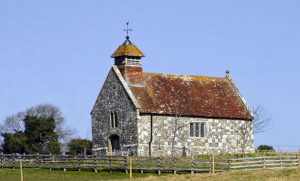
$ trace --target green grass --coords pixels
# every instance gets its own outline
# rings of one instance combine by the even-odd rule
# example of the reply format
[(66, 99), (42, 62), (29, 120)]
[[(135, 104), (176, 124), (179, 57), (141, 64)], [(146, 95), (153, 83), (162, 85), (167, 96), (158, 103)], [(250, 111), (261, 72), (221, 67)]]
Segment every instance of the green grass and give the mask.
[[(101, 172), (97, 173), (91, 172), (67, 171), (65, 172), (61, 170), (53, 170), (51, 171), (47, 169), (24, 169), (23, 172), (24, 177), (24, 181), (96, 181), (107, 180), (124, 179), (129, 178), (129, 174), (127, 174), (120, 172)], [(0, 169), (0, 181), (19, 181), (20, 179), (20, 170), (16, 169)], [(146, 177), (150, 175), (151, 174), (139, 174), (135, 173), (134, 172), (133, 177), (137, 178)]]

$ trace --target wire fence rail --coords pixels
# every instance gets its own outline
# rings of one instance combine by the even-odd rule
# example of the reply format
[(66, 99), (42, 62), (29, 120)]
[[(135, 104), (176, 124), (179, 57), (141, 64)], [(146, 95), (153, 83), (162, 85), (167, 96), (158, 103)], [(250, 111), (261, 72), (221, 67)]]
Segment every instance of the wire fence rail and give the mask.
[(60, 155), (38, 155), (40, 154), (32, 155), (0, 154), (0, 168), (19, 168), (21, 163), (23, 169), (29, 168), (52, 169), (62, 170), (66, 171), (70, 170), (85, 171), (92, 171), (96, 172), (103, 171), (107, 171), (111, 172), (116, 171), (123, 171), (127, 173), (138, 172), (142, 173), (147, 172), (156, 172), (157, 174), (166, 173), (211, 173), (228, 171), (249, 170), (265, 169), (286, 168), (294, 168), (299, 167), (299, 154), (284, 156), (265, 156), (242, 158), (219, 159), (212, 154), (211, 159), (203, 159), (192, 157), (139, 157), (117, 156), (105, 156), (97, 157), (93, 156), (79, 157)]

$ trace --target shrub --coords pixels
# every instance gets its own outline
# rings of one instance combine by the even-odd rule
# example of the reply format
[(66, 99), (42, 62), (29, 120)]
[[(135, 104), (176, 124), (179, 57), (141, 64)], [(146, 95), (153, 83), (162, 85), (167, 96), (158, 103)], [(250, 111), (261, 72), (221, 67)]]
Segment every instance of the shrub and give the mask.
[(271, 151), (271, 152), (275, 151), (273, 147), (268, 145), (261, 145), (257, 147), (257, 151)]
[(68, 154), (75, 155), (81, 155), (92, 154), (92, 141), (85, 139), (73, 139), (68, 143), (68, 148), (69, 150)]

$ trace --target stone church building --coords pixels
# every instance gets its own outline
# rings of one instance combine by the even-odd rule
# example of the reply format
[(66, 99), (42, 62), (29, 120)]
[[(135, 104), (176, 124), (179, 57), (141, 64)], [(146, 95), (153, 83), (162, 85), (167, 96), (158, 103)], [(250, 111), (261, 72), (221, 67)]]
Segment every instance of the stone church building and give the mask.
[(144, 55), (130, 40), (127, 35), (125, 42), (110, 56), (114, 59), (114, 64), (110, 70), (93, 108), (91, 112), (92, 125), (93, 149), (94, 153), (98, 155), (115, 154), (126, 152), (132, 155), (145, 156), (180, 156), (213, 153), (229, 153), (254, 152), (253, 139), (253, 116), (244, 99), (233, 82), (227, 70), (225, 77), (216, 77), (184, 75), (152, 73), (144, 72), (142, 66), (142, 59)]

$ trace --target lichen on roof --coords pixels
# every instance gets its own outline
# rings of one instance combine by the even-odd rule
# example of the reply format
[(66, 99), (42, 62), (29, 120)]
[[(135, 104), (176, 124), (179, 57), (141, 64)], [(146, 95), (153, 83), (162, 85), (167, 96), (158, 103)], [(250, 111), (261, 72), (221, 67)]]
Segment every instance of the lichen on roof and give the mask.
[[(143, 72), (142, 75), (143, 86), (139, 87), (133, 86), (129, 86), (141, 107), (141, 113), (159, 114), (206, 117), (219, 118), (242, 119), (248, 120), (252, 118), (249, 111), (240, 98), (238, 93), (232, 86), (230, 82), (227, 78), (214, 77), (187, 75), (166, 74), (150, 73)], [(132, 81), (136, 78), (134, 74), (129, 74), (126, 76), (134, 76), (127, 79), (127, 81)]]
[(111, 58), (114, 58), (124, 56), (142, 57), (144, 57), (145, 56), (137, 46), (136, 46), (130, 41), (128, 36), (127, 35), (125, 42), (117, 48), (117, 49), (111, 56)]

